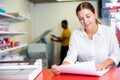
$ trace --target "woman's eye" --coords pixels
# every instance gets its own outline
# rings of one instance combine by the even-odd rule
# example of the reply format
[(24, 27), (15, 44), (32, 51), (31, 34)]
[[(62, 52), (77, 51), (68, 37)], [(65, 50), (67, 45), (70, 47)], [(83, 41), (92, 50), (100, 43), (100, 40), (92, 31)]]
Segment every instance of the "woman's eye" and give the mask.
[(84, 19), (80, 18), (78, 19), (81, 21)]
[(90, 18), (92, 16), (88, 15), (87, 18)]

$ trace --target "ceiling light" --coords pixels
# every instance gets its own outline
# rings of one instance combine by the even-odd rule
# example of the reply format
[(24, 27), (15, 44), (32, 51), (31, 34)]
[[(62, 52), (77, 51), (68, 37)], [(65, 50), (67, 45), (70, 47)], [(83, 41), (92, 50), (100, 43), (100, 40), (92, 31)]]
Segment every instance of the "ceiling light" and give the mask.
[(72, 0), (56, 0), (59, 1), (74, 1)]

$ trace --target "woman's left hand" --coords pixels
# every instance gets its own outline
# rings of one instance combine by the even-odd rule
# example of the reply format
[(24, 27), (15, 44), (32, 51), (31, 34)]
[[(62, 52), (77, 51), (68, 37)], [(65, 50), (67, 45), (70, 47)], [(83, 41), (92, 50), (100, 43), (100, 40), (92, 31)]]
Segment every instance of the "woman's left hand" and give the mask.
[(109, 57), (108, 59), (96, 65), (96, 69), (97, 71), (101, 71), (108, 68), (109, 67), (114, 64), (116, 63), (111, 59)]
[(107, 69), (108, 66), (107, 66), (105, 62), (101, 62), (103, 63), (100, 63), (96, 65), (96, 69), (97, 71), (101, 71), (105, 69)]

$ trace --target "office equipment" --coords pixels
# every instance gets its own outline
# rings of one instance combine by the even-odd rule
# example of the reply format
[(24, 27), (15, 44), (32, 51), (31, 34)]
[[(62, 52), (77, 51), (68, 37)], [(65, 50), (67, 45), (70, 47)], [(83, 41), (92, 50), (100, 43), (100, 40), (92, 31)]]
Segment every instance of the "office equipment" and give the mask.
[(46, 57), (46, 52), (45, 54), (46, 49), (46, 45), (42, 43), (31, 43), (33, 44), (29, 44), (28, 47), (28, 53), (30, 57), (30, 59), (40, 59), (38, 58), (42, 59), (45, 59)]
[[(27, 48), (24, 48), (21, 52), (21, 54), (28, 56), (28, 59), (38, 59), (38, 58), (42, 59), (42, 63), (44, 68), (51, 68), (51, 67), (54, 63), (54, 46), (53, 42), (49, 41), (46, 36), (52, 31), (52, 29), (48, 29), (50, 30), (47, 30), (44, 32), (36, 39), (31, 43), (29, 44)], [(25, 54), (26, 53), (28, 54)]]
[[(42, 63), (41, 59), (37, 59), (37, 60), (33, 62), (32, 60), (32, 62), (30, 61), (28, 62), (32, 64), (22, 64), (25, 62), (19, 62), (20, 65), (9, 65), (5, 63), (4, 64), (8, 65), (6, 66), (0, 66), (0, 80), (11, 80), (9, 79), (16, 80), (34, 80), (37, 75), (42, 71)], [(17, 62), (13, 62), (11, 63), (15, 63)], [(26, 62), (24, 63), (29, 63), (27, 62)], [(2, 63), (3, 65), (3, 62)]]
[(32, 43), (28, 45), (28, 54), (31, 60), (32, 59), (42, 59), (42, 66), (45, 68), (49, 67), (48, 66), (48, 61), (46, 57), (47, 53), (46, 55), (46, 44), (42, 43)]

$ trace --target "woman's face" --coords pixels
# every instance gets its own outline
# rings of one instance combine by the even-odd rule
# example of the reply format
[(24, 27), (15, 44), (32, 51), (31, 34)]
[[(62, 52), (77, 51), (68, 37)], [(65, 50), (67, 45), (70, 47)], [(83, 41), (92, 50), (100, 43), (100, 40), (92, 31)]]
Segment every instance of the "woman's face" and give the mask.
[(78, 12), (78, 18), (81, 24), (84, 28), (85, 29), (87, 30), (93, 27), (94, 25), (95, 27), (96, 21), (96, 14), (91, 11), (92, 10), (86, 9), (82, 9), (82, 10)]

